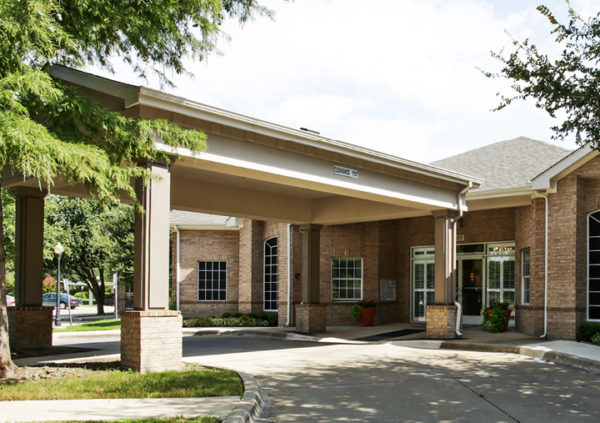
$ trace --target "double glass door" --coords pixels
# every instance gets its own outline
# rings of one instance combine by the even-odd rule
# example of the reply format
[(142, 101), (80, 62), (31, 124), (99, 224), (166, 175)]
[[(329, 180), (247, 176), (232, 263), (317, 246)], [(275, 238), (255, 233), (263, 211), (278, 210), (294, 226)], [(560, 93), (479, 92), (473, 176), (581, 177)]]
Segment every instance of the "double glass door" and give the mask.
[(484, 279), (484, 261), (483, 257), (459, 257), (457, 269), (458, 271), (457, 290), (457, 301), (462, 304), (464, 316), (474, 316), (479, 317), (481, 312), (484, 299), (484, 288), (483, 283)]

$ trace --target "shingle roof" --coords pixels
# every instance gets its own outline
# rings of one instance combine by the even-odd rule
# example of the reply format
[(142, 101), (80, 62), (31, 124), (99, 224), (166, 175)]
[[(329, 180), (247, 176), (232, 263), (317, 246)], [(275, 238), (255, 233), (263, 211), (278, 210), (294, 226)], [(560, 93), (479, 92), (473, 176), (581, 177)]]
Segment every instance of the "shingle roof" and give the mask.
[(449, 170), (462, 173), (480, 178), (486, 181), (475, 191), (484, 191), (500, 189), (515, 188), (528, 186), (530, 180), (572, 152), (567, 149), (540, 141), (524, 137), (513, 139), (499, 142), (431, 163), (433, 165)]
[(206, 227), (229, 227), (238, 225), (234, 217), (209, 214), (176, 210), (172, 210), (170, 213), (170, 225)]

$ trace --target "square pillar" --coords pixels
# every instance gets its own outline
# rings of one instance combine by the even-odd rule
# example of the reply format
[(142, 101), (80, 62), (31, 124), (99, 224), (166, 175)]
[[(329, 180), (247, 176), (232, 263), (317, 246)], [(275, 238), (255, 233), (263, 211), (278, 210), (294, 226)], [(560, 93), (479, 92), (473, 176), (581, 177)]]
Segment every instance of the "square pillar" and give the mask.
[(455, 329), (456, 325), (456, 306), (454, 305), (456, 292), (456, 232), (457, 212), (450, 210), (433, 211), (434, 221), (435, 253), (434, 282), (434, 304), (427, 305), (427, 336), (433, 338), (451, 339), (456, 337)]
[(321, 225), (308, 225), (300, 228), (302, 236), (302, 303), (296, 307), (296, 327), (298, 331), (309, 333), (324, 332), (326, 327), (326, 310), (324, 306), (320, 304), (320, 235)]
[(241, 313), (250, 313), (254, 312), (258, 313), (263, 310), (263, 277), (264, 273), (263, 260), (264, 222), (256, 220), (245, 219), (239, 235), (239, 258), (238, 311)]
[(163, 163), (149, 163), (145, 165), (153, 174), (152, 179), (146, 184), (138, 180), (136, 187), (138, 198), (144, 210), (143, 214), (136, 213), (135, 220), (134, 265), (134, 311), (124, 311), (121, 315), (122, 319), (121, 340), (121, 360), (123, 365), (143, 373), (180, 368), (182, 363), (182, 346), (181, 316), (179, 311), (169, 311), (169, 248), (170, 182), (170, 171), (168, 165)]
[(18, 187), (11, 190), (15, 196), (16, 204), (15, 235), (15, 307), (7, 307), (9, 326), (9, 337), (11, 348), (18, 350), (41, 348), (49, 348), (52, 344), (52, 313), (53, 307), (42, 307), (43, 283), (43, 246), (44, 224), (44, 198), (47, 192), (39, 189), (24, 187)]

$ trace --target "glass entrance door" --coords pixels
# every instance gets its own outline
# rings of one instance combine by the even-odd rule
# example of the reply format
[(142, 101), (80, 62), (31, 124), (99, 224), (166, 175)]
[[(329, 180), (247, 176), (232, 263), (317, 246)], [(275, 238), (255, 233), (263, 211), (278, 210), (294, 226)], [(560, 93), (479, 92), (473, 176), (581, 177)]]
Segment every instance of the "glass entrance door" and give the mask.
[(461, 257), (458, 262), (458, 273), (457, 296), (458, 302), (462, 304), (464, 316), (480, 316), (482, 308), (484, 291), (483, 286), (484, 277), (483, 273), (484, 267), (484, 262), (483, 258), (471, 258)]

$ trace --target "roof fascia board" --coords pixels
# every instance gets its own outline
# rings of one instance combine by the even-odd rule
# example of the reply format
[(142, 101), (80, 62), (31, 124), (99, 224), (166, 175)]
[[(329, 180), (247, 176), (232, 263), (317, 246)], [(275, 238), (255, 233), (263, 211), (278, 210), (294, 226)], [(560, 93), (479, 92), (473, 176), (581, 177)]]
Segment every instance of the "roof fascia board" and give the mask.
[(525, 187), (521, 187), (506, 189), (500, 189), (481, 191), (469, 191), (466, 195), (468, 200), (474, 200), (495, 198), (510, 197), (516, 196), (531, 195), (535, 194), (535, 190), (528, 186), (523, 186)]
[(169, 227), (173, 228), (177, 227), (177, 229), (182, 230), (209, 230), (230, 231), (237, 231), (241, 228), (238, 226), (212, 225), (184, 225), (171, 222)]
[(535, 191), (540, 191), (547, 190), (554, 191), (556, 188), (556, 182), (563, 177), (589, 161), (600, 153), (593, 149), (590, 143), (588, 143), (568, 155), (535, 177), (531, 181), (531, 188)]
[(287, 127), (264, 121), (174, 96), (144, 87), (140, 87), (139, 104), (153, 107), (217, 123), (238, 129), (257, 133), (265, 136), (288, 140), (293, 142), (387, 166), (467, 186), (470, 181), (475, 187), (483, 183), (481, 179), (440, 168), (407, 160), (357, 146)]
[(52, 65), (49, 72), (54, 76), (62, 80), (100, 92), (108, 94), (114, 97), (123, 98), (125, 108), (133, 107), (138, 102), (140, 87), (124, 83), (101, 77), (85, 72), (58, 65)]

